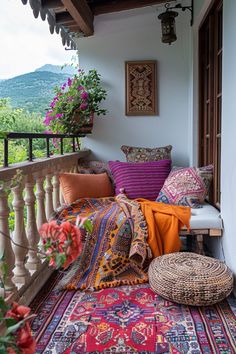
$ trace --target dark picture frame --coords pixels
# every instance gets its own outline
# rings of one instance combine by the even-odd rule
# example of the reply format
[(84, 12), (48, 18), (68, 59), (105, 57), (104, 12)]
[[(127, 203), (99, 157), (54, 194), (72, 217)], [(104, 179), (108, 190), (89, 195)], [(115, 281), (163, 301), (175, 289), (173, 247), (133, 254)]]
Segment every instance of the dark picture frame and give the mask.
[(156, 79), (157, 71), (157, 62), (154, 60), (146, 60), (142, 61), (125, 61), (125, 75), (126, 95), (126, 105), (125, 114), (128, 116), (138, 116), (157, 115), (157, 99), (156, 95), (157, 77)]

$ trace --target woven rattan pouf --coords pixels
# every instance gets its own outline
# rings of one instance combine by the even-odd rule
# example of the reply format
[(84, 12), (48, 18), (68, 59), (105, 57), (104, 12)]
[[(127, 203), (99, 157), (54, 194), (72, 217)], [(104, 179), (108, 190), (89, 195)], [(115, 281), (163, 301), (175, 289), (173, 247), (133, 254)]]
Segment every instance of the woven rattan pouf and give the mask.
[(148, 273), (149, 275), (149, 282), (152, 289), (164, 298), (178, 303), (198, 306), (215, 304), (215, 303), (219, 302), (229, 295), (233, 288), (233, 275), (230, 269), (222, 262), (216, 259), (189, 252), (179, 252), (157, 257), (151, 262)]

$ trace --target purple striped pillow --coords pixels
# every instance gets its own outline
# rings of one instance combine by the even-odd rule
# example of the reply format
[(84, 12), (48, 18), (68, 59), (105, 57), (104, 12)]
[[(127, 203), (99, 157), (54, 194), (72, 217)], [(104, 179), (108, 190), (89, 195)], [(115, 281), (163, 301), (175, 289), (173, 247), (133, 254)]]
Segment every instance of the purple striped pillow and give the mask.
[(109, 167), (111, 171), (115, 181), (116, 191), (116, 195), (120, 193), (120, 189), (124, 188), (126, 195), (131, 199), (140, 198), (144, 198), (150, 200), (155, 200), (161, 189), (163, 185), (165, 180), (168, 176), (171, 168), (171, 160), (162, 160), (158, 161), (146, 162), (140, 163), (118, 162), (113, 161), (109, 161)]

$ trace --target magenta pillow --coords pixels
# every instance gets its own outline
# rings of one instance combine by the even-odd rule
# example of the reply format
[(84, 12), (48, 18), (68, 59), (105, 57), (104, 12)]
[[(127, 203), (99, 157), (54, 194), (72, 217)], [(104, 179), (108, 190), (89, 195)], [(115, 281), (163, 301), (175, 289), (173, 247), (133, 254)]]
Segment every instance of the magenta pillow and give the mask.
[(123, 188), (127, 196), (131, 199), (140, 198), (144, 198), (150, 200), (155, 200), (161, 189), (163, 185), (165, 180), (168, 176), (171, 168), (171, 160), (162, 160), (156, 161), (139, 163), (121, 162), (109, 161), (109, 167), (111, 171), (114, 178), (116, 190), (116, 195), (120, 193), (120, 189)]

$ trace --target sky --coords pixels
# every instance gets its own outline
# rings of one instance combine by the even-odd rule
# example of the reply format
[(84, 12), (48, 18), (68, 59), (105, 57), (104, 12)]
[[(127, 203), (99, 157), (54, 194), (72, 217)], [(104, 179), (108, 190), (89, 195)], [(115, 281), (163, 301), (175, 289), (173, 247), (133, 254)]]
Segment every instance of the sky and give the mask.
[(0, 43), (1, 47), (0, 52), (0, 79), (6, 79), (32, 71), (46, 64), (62, 65), (66, 63), (71, 63), (71, 58), (77, 53), (74, 51), (66, 51), (61, 41), (61, 36), (55, 33), (52, 35), (49, 30), (48, 21), (42, 21), (40, 15), (36, 20), (29, 4), (25, 5), (19, 0), (1, 0), (0, 23)]

